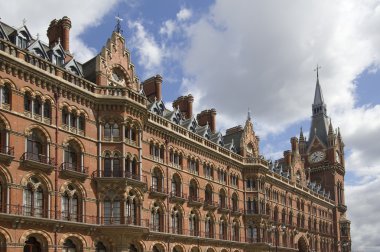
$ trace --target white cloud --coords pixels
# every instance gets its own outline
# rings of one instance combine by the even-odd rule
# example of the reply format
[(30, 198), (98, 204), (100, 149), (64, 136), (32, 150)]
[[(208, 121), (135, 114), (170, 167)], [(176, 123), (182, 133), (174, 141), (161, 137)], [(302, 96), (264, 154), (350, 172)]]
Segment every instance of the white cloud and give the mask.
[(32, 34), (35, 38), (38, 32), (42, 41), (49, 42), (46, 36), (46, 32), (51, 20), (55, 19), (59, 19), (66, 15), (72, 20), (72, 28), (70, 34), (71, 49), (79, 61), (83, 62), (94, 56), (94, 49), (87, 47), (79, 37), (87, 28), (98, 25), (106, 13), (107, 13), (114, 7), (118, 0), (102, 1), (97, 1), (85, 0), (81, 1), (71, 0), (66, 1), (50, 0), (44, 0), (36, 2), (25, 0), (18, 1), (0, 1), (0, 9), (4, 10), (1, 15), (2, 21), (8, 24), (16, 26), (21, 26), (23, 17), (27, 20), (27, 26)]
[(176, 14), (178, 20), (180, 21), (184, 21), (190, 19), (192, 15), (192, 11), (191, 10), (186, 8), (182, 8), (177, 14), (177, 16)]
[(159, 32), (161, 33), (159, 34), (165, 35), (170, 38), (175, 31), (177, 27), (175, 22), (172, 20), (168, 20), (164, 22), (162, 27), (161, 27)]
[(128, 24), (129, 28), (134, 30), (133, 36), (129, 40), (130, 49), (136, 48), (138, 55), (138, 63), (146, 70), (145, 75), (148, 76), (160, 72), (160, 66), (162, 61), (163, 55), (163, 50), (152, 35), (146, 31), (142, 23), (138, 21), (129, 21)]

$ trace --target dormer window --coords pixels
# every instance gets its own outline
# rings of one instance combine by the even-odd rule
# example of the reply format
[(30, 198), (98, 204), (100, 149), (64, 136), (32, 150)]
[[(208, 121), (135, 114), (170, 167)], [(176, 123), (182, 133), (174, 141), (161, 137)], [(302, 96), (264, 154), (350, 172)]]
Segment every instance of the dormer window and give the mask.
[(21, 31), (17, 37), (17, 41), (16, 42), (17, 46), (19, 46), (21, 48), (25, 49), (27, 47), (28, 41), (28, 34), (27, 36), (26, 32), (22, 31), (22, 33)]
[(61, 51), (57, 50), (53, 53), (52, 58), (53, 64), (55, 64), (60, 66), (64, 64), (64, 57)]

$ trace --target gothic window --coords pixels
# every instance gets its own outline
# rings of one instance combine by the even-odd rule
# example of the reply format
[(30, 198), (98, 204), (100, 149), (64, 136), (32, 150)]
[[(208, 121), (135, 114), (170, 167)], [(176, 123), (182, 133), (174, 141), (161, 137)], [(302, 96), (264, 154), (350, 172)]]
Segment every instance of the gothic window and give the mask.
[(273, 219), (276, 224), (278, 221), (278, 209), (277, 205), (274, 209), (273, 215)]
[(237, 220), (234, 220), (232, 226), (232, 240), (235, 241), (239, 241), (239, 224)]
[(130, 140), (131, 141), (136, 142), (137, 138), (137, 130), (135, 126), (133, 125), (128, 124), (127, 126), (126, 124), (125, 131), (125, 135), (126, 139)]
[(46, 100), (44, 104), (44, 109), (43, 114), (45, 118), (49, 118), (50, 119), (52, 118), (51, 113), (51, 104), (50, 100)]
[(126, 169), (125, 173), (127, 177), (132, 178), (138, 180), (140, 180), (138, 167), (137, 162), (137, 161), (136, 157), (131, 158), (129, 155), (125, 160), (125, 169)]
[(175, 207), (174, 206), (171, 216), (171, 221), (172, 233), (177, 234), (182, 234), (182, 225), (181, 220), (182, 220), (180, 211)]
[(199, 173), (199, 164), (198, 160), (193, 159), (195, 158), (190, 158), (189, 156), (188, 160), (189, 170), (190, 172), (195, 174), (198, 175)]
[(28, 216), (43, 217), (44, 217), (44, 203), (45, 195), (44, 191), (40, 182), (37, 178), (33, 177), (31, 177), (27, 185), (24, 189), (24, 215)]
[(120, 200), (116, 197), (117, 198), (112, 198), (108, 196), (104, 199), (103, 205), (104, 207), (104, 224), (119, 224), (120, 222), (120, 215), (121, 217), (120, 208)]
[(248, 242), (251, 243), (258, 242), (257, 228), (251, 225), (249, 226), (248, 227), (247, 234), (248, 238)]
[(109, 141), (118, 141), (120, 137), (120, 133), (119, 126), (117, 123), (106, 123), (104, 126), (104, 140)]
[(120, 166), (120, 159), (117, 153), (112, 156), (108, 153), (107, 152), (104, 158), (104, 177), (122, 177), (122, 172)]
[(195, 180), (193, 178), (190, 182), (189, 189), (189, 198), (193, 200), (198, 200), (198, 186)]
[(209, 179), (213, 180), (213, 169), (211, 165), (207, 164), (206, 163), (204, 167), (205, 171), (205, 177)]
[(163, 214), (162, 210), (161, 209), (157, 203), (154, 203), (153, 207), (151, 211), (151, 217), (152, 227), (153, 231), (162, 232), (164, 231)]
[(284, 208), (282, 211), (282, 219), (281, 217), (282, 224), (286, 224), (286, 212)]
[(80, 165), (81, 157), (80, 148), (73, 142), (69, 142), (68, 146), (64, 149), (64, 161), (65, 169), (68, 169), (76, 171), (80, 171), (81, 169), (81, 163)]
[(163, 192), (163, 175), (160, 169), (156, 167), (157, 168), (154, 168), (152, 176), (152, 190), (160, 192)]
[(219, 193), (219, 206), (222, 208), (227, 208), (226, 198), (226, 194), (224, 190), (222, 188)]
[(190, 235), (193, 236), (198, 236), (199, 234), (199, 227), (198, 218), (197, 214), (193, 211), (191, 211), (190, 214), (189, 219), (189, 223)]
[(47, 162), (45, 154), (46, 154), (47, 147), (46, 144), (46, 140), (42, 133), (36, 130), (32, 130), (32, 133), (28, 136), (27, 141), (27, 159), (45, 163)]
[(139, 220), (139, 205), (137, 200), (137, 196), (131, 192), (130, 191), (129, 196), (126, 202), (126, 210), (125, 208), (126, 213), (125, 214), (127, 218), (127, 223), (129, 224), (138, 225), (140, 221)]
[(78, 126), (79, 130), (84, 131), (85, 129), (85, 116), (84, 114), (80, 114), (79, 119), (79, 124)]
[(213, 201), (213, 194), (211, 185), (207, 184), (205, 190), (205, 202), (210, 203), (214, 202)]
[(225, 240), (227, 239), (227, 223), (226, 219), (222, 218), (221, 217), (219, 224), (219, 238)]
[(71, 185), (69, 185), (66, 190), (62, 196), (62, 210), (61, 208), (62, 215), (62, 219), (72, 221), (79, 221), (79, 208), (80, 206), (78, 194), (75, 188)]
[(29, 92), (28, 92), (24, 94), (24, 110), (30, 112), (31, 112), (32, 108), (32, 100), (31, 96)]
[(172, 195), (178, 197), (182, 197), (181, 192), (181, 187), (182, 187), (181, 183), (181, 179), (178, 174), (174, 174), (172, 178), (172, 184), (171, 191)]
[(9, 85), (4, 85), (6, 86), (1, 87), (2, 91), (2, 104), (10, 104), (11, 93), (11, 89)]
[(214, 224), (212, 216), (209, 214), (206, 215), (205, 224), (205, 234), (206, 238), (214, 238)]

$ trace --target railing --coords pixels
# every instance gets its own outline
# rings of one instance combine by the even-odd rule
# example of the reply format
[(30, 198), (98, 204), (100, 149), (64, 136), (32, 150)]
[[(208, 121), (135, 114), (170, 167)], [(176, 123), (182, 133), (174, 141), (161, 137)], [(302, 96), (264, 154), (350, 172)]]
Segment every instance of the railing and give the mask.
[(248, 215), (260, 214), (259, 213), (259, 212), (255, 210), (249, 209), (251, 210), (245, 210), (245, 214)]
[(129, 216), (123, 217), (119, 216), (121, 217), (101, 217), (100, 220), (101, 224), (104, 225), (124, 225), (139, 226), (148, 228), (149, 226), (149, 220), (147, 219), (141, 219), (133, 218)]
[(189, 195), (188, 198), (189, 202), (193, 202), (202, 203), (203, 201), (203, 199), (195, 195)]
[(167, 194), (166, 188), (165, 188), (161, 186), (162, 187), (152, 186), (150, 188), (150, 192), (163, 194)]
[(107, 170), (101, 170), (99, 171), (94, 171), (92, 174), (92, 178), (124, 178), (131, 179), (137, 181), (139, 181), (143, 183), (147, 183), (147, 177), (144, 175), (132, 174), (134, 173), (126, 172), (125, 172), (124, 176), (123, 173), (121, 170), (113, 170), (115, 171)]
[(25, 216), (35, 217), (42, 218), (47, 218), (47, 211), (42, 207), (34, 207), (22, 205), (8, 205), (9, 211), (8, 209), (8, 214), (20, 215)]
[(88, 175), (88, 167), (80, 166), (77, 165), (69, 162), (65, 162), (61, 164), (59, 170), (62, 171), (72, 171)]
[(22, 155), (21, 160), (24, 161), (30, 160), (28, 161), (33, 161), (45, 164), (54, 166), (55, 164), (55, 159), (53, 158), (47, 157), (46, 155), (34, 153), (28, 152), (26, 152)]
[(5, 154), (10, 156), (14, 156), (14, 147), (6, 146), (0, 146), (0, 154)]
[(165, 229), (164, 224), (150, 224), (149, 227), (150, 231), (159, 232), (165, 232)]
[(171, 198), (178, 198), (185, 199), (188, 197), (186, 197), (187, 195), (181, 192), (179, 192), (173, 191), (175, 192), (171, 192), (170, 195)]

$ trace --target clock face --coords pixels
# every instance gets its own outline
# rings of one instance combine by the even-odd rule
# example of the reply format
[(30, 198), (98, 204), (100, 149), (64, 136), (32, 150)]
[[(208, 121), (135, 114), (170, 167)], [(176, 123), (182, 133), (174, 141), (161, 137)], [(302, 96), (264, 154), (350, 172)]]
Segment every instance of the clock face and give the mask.
[(337, 163), (340, 163), (341, 161), (340, 156), (338, 151), (336, 151), (335, 154), (335, 159)]
[(325, 159), (325, 153), (321, 151), (316, 151), (309, 155), (309, 162), (314, 163), (320, 162), (321, 161)]

